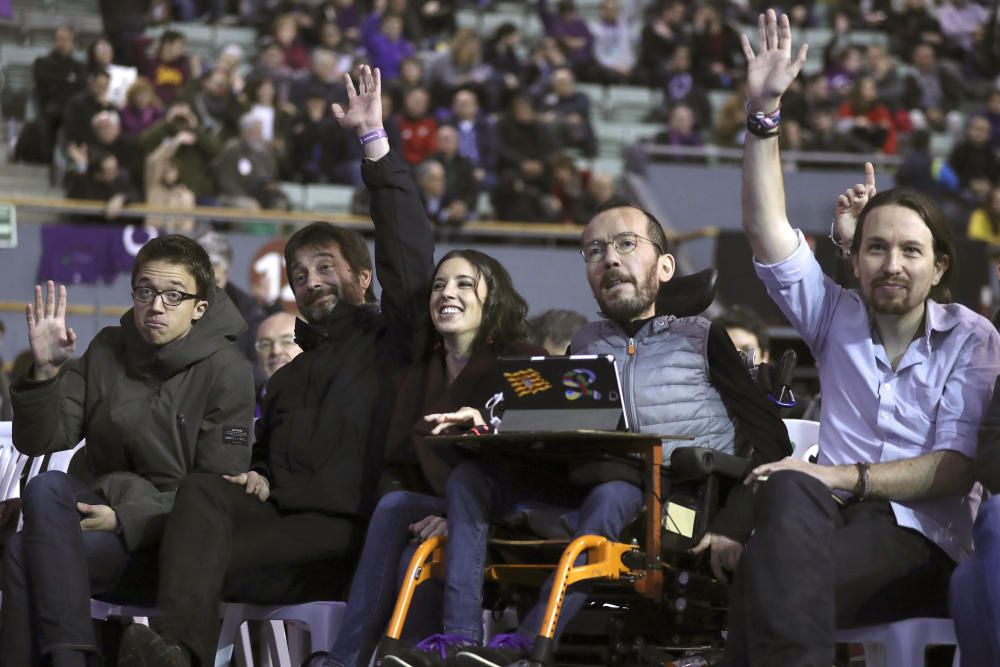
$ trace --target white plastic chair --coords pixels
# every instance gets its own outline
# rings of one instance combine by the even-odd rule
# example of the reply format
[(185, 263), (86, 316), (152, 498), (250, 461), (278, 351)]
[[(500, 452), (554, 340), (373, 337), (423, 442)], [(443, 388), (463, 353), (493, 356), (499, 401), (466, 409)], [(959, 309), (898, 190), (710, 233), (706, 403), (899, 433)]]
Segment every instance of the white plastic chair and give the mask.
[(340, 601), (319, 601), (294, 605), (271, 606), (231, 603), (224, 605), (223, 620), (216, 657), (216, 667), (228, 665), (232, 659), (236, 642), (240, 642), (243, 656), (251, 656), (249, 637), (244, 625), (246, 621), (267, 621), (272, 635), (272, 660), (279, 667), (289, 667), (300, 665), (309, 655), (299, 655), (297, 642), (288, 642), (283, 623), (290, 623), (289, 629), (304, 625), (309, 633), (310, 653), (329, 650), (339, 629), (347, 603)]
[(795, 419), (782, 419), (785, 425), (790, 439), (794, 447), (792, 457), (801, 460), (807, 460), (812, 453), (810, 450), (815, 446), (818, 451), (820, 423), (815, 421)]
[(934, 618), (913, 618), (886, 624), (836, 631), (836, 642), (863, 644), (865, 653), (865, 666), (870, 667), (919, 667), (925, 664), (925, 651), (928, 646), (945, 645), (956, 646), (953, 667), (959, 667), (960, 658), (952, 619)]

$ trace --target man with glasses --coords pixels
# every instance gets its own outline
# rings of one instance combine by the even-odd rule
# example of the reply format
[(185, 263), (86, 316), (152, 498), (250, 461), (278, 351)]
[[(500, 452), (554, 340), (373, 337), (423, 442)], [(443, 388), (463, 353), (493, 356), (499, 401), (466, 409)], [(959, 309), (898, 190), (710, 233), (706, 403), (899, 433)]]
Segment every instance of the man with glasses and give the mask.
[(270, 316), (261, 322), (257, 331), (255, 345), (259, 365), (269, 380), (276, 371), (288, 363), (303, 351), (295, 341), (295, 325), (296, 319), (294, 315), (282, 311)]
[(24, 529), (8, 541), (4, 555), (0, 656), (9, 667), (49, 664), (59, 667), (82, 667), (99, 659), (90, 614), (90, 596), (120, 591), (122, 582), (142, 580), (143, 569), (151, 564), (178, 486), (190, 473), (233, 474), (245, 470), (249, 459), (253, 400), (251, 368), (233, 343), (246, 325), (229, 299), (214, 284), (211, 264), (203, 249), (188, 238), (170, 235), (151, 240), (138, 252), (132, 274), (132, 307), (117, 326), (100, 330), (80, 359), (72, 359), (78, 336), (66, 325), (67, 295), (65, 286), (36, 286), (34, 300), (26, 309), (33, 364), (29, 373), (12, 388), (14, 445), (22, 452), (35, 456), (72, 448), (84, 437), (88, 443), (72, 460), (69, 473), (44, 472), (29, 483), (24, 494)]
[[(755, 462), (776, 461), (792, 451), (778, 413), (752, 381), (724, 328), (699, 317), (679, 317), (655, 312), (658, 290), (674, 276), (675, 264), (660, 223), (647, 212), (621, 200), (611, 200), (600, 209), (584, 230), (581, 252), (588, 282), (605, 320), (584, 325), (572, 336), (572, 353), (613, 355), (617, 360), (629, 422), (637, 431), (689, 435), (695, 440), (682, 443), (752, 458)], [(386, 656), (384, 665), (421, 666), (447, 664), (503, 667), (527, 656), (533, 638), (538, 635), (552, 580), (540, 592), (539, 600), (514, 633), (497, 635), (486, 647), (481, 646), (482, 583), (489, 524), (503, 517), (517, 502), (540, 502), (568, 508), (562, 520), (572, 537), (590, 534), (618, 540), (623, 529), (637, 516), (642, 504), (641, 477), (638, 465), (607, 459), (584, 459), (571, 463), (568, 471), (509, 461), (493, 468), (477, 460), (461, 464), (451, 474), (447, 486), (449, 538), (442, 634)], [(695, 552), (709, 552), (713, 572), (721, 579), (734, 568), (750, 531), (749, 493), (741, 488), (729, 497)], [(583, 581), (568, 588), (558, 620), (556, 640), (585, 602), (591, 585)], [(665, 462), (678, 442), (664, 442)]]

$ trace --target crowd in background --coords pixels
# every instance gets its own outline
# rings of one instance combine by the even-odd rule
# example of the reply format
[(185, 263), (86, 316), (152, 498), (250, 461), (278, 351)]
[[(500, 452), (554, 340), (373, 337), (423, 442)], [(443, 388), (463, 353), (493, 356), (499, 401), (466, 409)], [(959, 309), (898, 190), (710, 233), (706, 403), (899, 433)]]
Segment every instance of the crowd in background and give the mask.
[[(538, 14), (544, 31), (538, 40), (526, 40), (515, 23), (503, 23), (487, 36), (457, 25), (456, 12), (480, 3), (443, 0), (422, 3), (403, 0), (180, 0), (146, 2), (100, 2), (106, 35), (87, 46), (87, 63), (74, 59), (74, 35), (67, 28), (56, 32), (53, 51), (35, 63), (35, 90), (41, 122), (33, 129), (43, 140), (42, 160), (56, 151), (66, 160), (66, 195), (108, 201), (108, 218), (124, 203), (141, 200), (177, 207), (196, 203), (271, 209), (291, 208), (280, 182), (360, 184), (359, 147), (332, 119), (331, 104), (347, 102), (343, 75), (366, 63), (381, 68), (389, 141), (413, 167), (430, 217), (439, 225), (454, 225), (482, 215), (504, 220), (582, 223), (614, 193), (614, 179), (587, 166), (600, 149), (594, 127), (594, 102), (577, 83), (643, 85), (662, 91), (662, 104), (649, 109), (649, 120), (665, 124), (653, 141), (676, 146), (740, 146), (745, 129), (739, 36), (763, 2), (602, 0), (595, 18), (585, 18), (571, 0), (533, 1), (522, 10)], [(811, 1), (796, 3), (787, 10), (795, 28), (826, 28), (820, 69), (797, 82), (784, 101), (782, 142), (787, 150), (904, 154), (901, 178), (954, 201), (964, 219), (984, 201), (1000, 175), (1000, 92), (995, 89), (996, 61), (989, 11), (975, 0)], [(229, 45), (212, 62), (190, 55), (183, 30), (176, 25), (151, 40), (147, 26), (168, 21), (239, 21), (260, 33), (254, 53)], [(952, 136), (954, 145), (946, 160), (935, 160), (929, 151), (931, 134)], [(980, 216), (993, 238), (1000, 236), (1000, 220), (988, 205)], [(128, 87), (114, 86), (124, 68), (134, 68)], [(354, 201), (354, 212), (365, 213), (363, 196)], [(858, 34), (880, 37), (863, 46)], [(191, 221), (171, 224), (182, 232)], [(37, 141), (19, 151), (25, 158)], [(725, 102), (709, 102), (718, 91)]]

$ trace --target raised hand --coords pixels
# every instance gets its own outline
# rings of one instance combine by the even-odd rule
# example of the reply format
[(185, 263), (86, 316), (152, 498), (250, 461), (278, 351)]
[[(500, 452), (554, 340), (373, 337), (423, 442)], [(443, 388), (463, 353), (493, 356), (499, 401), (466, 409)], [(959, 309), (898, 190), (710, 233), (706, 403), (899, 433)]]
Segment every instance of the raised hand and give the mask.
[(747, 95), (751, 112), (771, 113), (779, 107), (781, 97), (795, 79), (805, 63), (808, 45), (801, 45), (793, 61), (791, 53), (792, 34), (787, 14), (783, 14), (779, 20), (773, 9), (769, 9), (758, 17), (759, 53), (755, 54), (748, 37), (742, 33), (740, 39), (743, 51), (748, 61), (747, 82)]
[(42, 286), (36, 285), (34, 291), (34, 306), (30, 303), (26, 305), (26, 315), (29, 337), (29, 344), (33, 357), (32, 379), (39, 381), (51, 379), (57, 375), (61, 367), (75, 352), (77, 337), (74, 331), (66, 326), (65, 316), (67, 304), (67, 291), (64, 285), (59, 286), (57, 302), (54, 281), (47, 281), (47, 297), (43, 303)]
[(332, 105), (332, 113), (343, 128), (355, 130), (359, 136), (383, 127), (381, 93), (381, 80), (379, 68), (373, 69), (367, 65), (362, 65), (359, 70), (358, 81), (358, 88), (356, 89), (349, 73), (344, 75), (348, 98), (348, 108), (345, 112), (343, 107), (336, 103)]
[(870, 162), (866, 162), (864, 169), (865, 173), (864, 182), (847, 189), (843, 194), (839, 195), (836, 203), (835, 224), (837, 234), (842, 246), (850, 247), (861, 212), (870, 200), (877, 192), (876, 187), (874, 165)]

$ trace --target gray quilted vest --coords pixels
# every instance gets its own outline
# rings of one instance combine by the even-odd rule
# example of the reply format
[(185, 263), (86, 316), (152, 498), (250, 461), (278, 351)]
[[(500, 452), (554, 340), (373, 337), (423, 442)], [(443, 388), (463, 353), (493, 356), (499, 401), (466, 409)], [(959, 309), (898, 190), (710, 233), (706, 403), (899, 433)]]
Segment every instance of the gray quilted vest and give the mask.
[(663, 454), (664, 462), (668, 462), (670, 453), (677, 447), (695, 445), (730, 453), (734, 452), (735, 427), (717, 390), (710, 382), (707, 354), (707, 345), (710, 322), (702, 317), (677, 318), (673, 316), (660, 316), (645, 325), (633, 339), (634, 354), (629, 354), (630, 342), (625, 332), (616, 324), (606, 320), (585, 325), (573, 337), (571, 347), (573, 354), (612, 354), (617, 362), (631, 431), (694, 436), (694, 441), (665, 441)]

